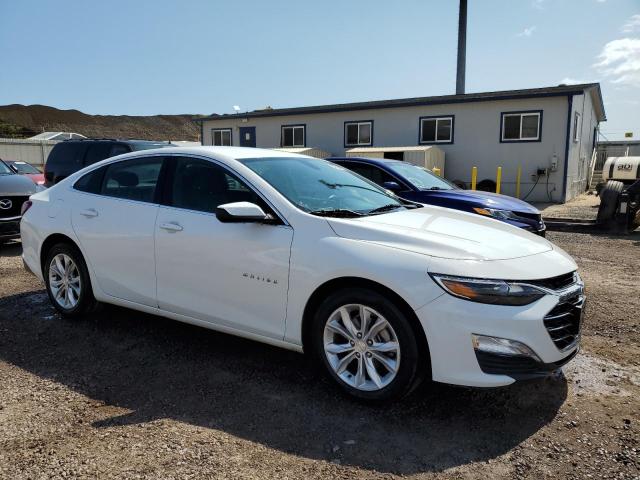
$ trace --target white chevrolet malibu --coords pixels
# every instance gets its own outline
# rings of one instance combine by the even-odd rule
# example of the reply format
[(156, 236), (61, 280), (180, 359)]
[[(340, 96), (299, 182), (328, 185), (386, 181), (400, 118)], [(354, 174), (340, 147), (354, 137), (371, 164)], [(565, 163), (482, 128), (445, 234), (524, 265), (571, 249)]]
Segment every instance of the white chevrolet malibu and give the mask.
[(312, 354), (330, 377), (349, 394), (367, 400), (386, 400), (407, 394), (425, 378), (452, 384), (483, 387), (507, 385), (517, 380), (549, 375), (571, 359), (578, 347), (585, 290), (570, 256), (544, 239), (499, 221), (457, 211), (407, 202), (344, 168), (322, 160), (268, 150), (227, 147), (200, 147), (151, 150), (118, 156), (83, 169), (48, 190), (32, 195), (21, 222), (24, 265), (44, 282), (53, 306), (64, 316), (74, 317), (89, 313), (98, 302), (114, 304)]

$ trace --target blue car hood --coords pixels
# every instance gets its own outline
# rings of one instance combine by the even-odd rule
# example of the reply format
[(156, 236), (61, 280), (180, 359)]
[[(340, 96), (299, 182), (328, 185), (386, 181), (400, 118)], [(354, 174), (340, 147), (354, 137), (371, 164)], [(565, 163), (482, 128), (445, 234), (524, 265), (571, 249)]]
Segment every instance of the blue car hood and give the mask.
[(479, 207), (491, 208), (536, 214), (540, 213), (538, 209), (526, 202), (513, 197), (489, 192), (466, 190), (458, 189), (460, 190), (448, 190), (430, 191), (426, 194), (432, 198), (435, 196), (442, 198), (448, 198), (454, 201), (463, 201), (476, 204)]

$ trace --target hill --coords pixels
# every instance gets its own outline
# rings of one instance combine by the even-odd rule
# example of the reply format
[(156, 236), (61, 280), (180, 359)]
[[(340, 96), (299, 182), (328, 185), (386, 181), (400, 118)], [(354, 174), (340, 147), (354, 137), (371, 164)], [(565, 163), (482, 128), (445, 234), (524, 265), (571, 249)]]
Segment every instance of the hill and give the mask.
[(60, 110), (52, 107), (41, 105), (27, 105), (14, 104), (0, 107), (0, 137), (24, 138), (46, 131), (61, 131), (76, 132), (89, 137), (120, 138), (130, 138), (156, 140), (199, 140), (199, 126), (192, 121), (197, 115), (186, 114), (170, 115), (137, 116), (119, 115), (91, 115), (75, 110)]

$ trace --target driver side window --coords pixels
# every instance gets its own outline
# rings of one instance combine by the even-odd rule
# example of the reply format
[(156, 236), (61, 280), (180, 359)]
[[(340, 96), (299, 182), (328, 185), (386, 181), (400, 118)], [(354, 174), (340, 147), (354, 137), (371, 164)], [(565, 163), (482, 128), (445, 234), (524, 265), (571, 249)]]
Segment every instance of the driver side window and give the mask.
[(175, 169), (171, 183), (171, 197), (168, 204), (174, 207), (209, 213), (215, 213), (217, 206), (229, 203), (245, 201), (259, 205), (264, 209), (266, 206), (260, 197), (241, 180), (221, 167), (211, 162), (205, 160), (187, 157), (177, 157), (175, 161)]

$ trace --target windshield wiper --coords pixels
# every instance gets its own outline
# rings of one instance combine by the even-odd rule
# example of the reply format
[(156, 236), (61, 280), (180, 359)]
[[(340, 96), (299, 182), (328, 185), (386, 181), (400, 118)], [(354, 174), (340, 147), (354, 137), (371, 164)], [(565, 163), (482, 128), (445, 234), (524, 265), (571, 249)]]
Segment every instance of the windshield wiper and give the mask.
[(373, 209), (368, 212), (369, 214), (380, 213), (392, 210), (395, 210), (399, 208), (405, 208), (405, 206), (404, 205), (396, 204), (388, 204)]
[(364, 214), (352, 210), (346, 209), (321, 209), (317, 210), (314, 210), (307, 213), (319, 216), (334, 217), (350, 218), (363, 216)]

